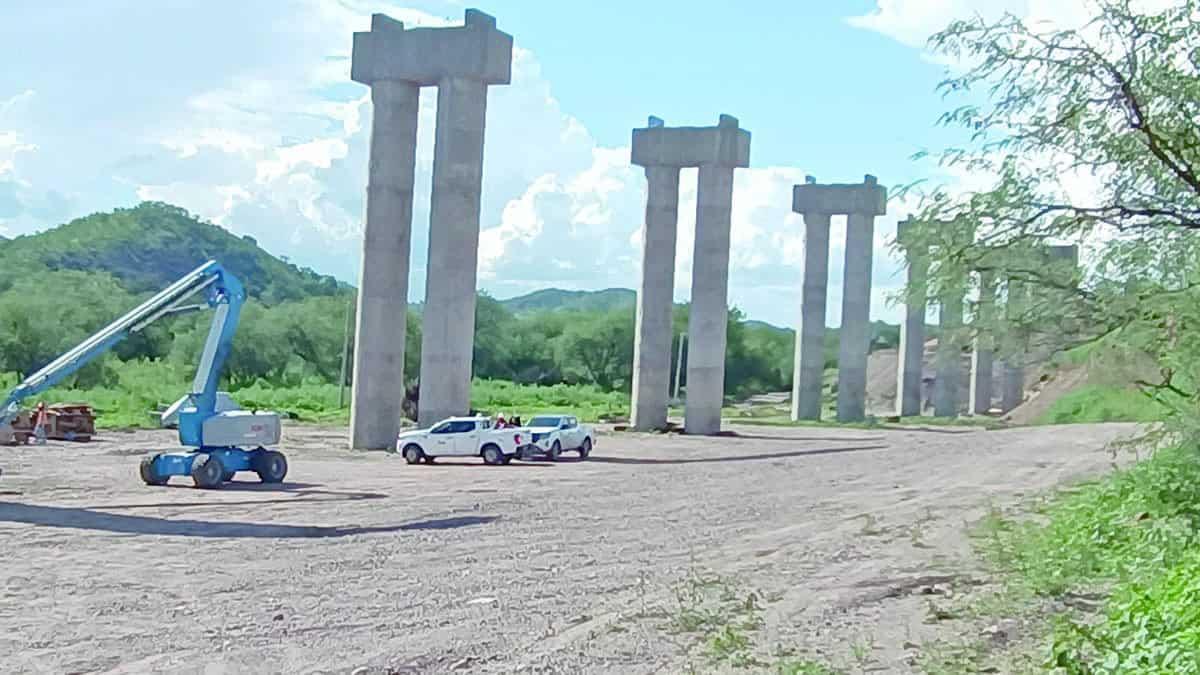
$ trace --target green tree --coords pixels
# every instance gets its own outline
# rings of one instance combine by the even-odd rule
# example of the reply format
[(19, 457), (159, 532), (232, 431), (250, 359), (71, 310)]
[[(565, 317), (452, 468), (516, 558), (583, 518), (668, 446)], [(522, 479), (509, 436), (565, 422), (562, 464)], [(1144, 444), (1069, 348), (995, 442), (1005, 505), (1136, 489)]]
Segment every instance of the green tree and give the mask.
[(558, 351), (560, 363), (566, 377), (575, 381), (594, 384), (606, 391), (629, 388), (633, 353), (633, 312), (627, 309), (619, 309), (599, 314), (573, 312), (562, 334), (558, 339)]
[[(1155, 356), (1162, 371), (1161, 381), (1145, 383), (1149, 391), (1190, 413), (1197, 401), (1200, 307), (1198, 292), (1200, 209), (1200, 50), (1200, 4), (1184, 0), (1160, 11), (1146, 11), (1130, 0), (1092, 0), (1092, 20), (1079, 28), (1055, 29), (1030, 25), (1011, 15), (990, 23), (979, 18), (955, 23), (931, 40), (932, 49), (967, 67), (943, 82), (944, 91), (963, 98), (963, 105), (946, 113), (941, 122), (966, 130), (967, 144), (942, 153), (939, 161), (966, 173), (995, 177), (985, 189), (960, 193), (944, 188), (925, 191), (919, 238), (935, 247), (932, 294), (974, 271), (988, 271), (1007, 281), (1010, 335), (1039, 334), (1066, 344), (1114, 335), (1110, 343)], [(1041, 251), (1046, 243), (1083, 243), (1090, 253), (1084, 272), (1049, 264)], [(1013, 290), (1035, 289), (1026, 303)]]

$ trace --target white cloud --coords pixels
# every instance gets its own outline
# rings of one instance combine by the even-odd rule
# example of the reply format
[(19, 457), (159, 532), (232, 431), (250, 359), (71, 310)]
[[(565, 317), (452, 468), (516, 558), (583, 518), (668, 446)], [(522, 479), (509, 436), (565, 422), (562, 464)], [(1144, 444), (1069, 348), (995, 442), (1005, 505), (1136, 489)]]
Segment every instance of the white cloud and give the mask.
[[(969, 18), (977, 14), (990, 18), (1002, 16), (1006, 11), (1022, 15), (1031, 3), (1037, 4), (1040, 0), (877, 0), (877, 8), (867, 14), (848, 18), (851, 25), (881, 33), (911, 47), (922, 48), (930, 36), (947, 27), (953, 20)], [(1076, 0), (1047, 0), (1051, 2), (1073, 2)]]
[[(368, 28), (371, 12), (382, 11), (410, 25), (441, 25), (462, 21), (425, 11), (356, 0), (305, 0), (285, 14), (268, 5), (220, 0), (206, 5), (145, 8), (135, 3), (111, 16), (79, 6), (80, 21), (50, 22), (73, 51), (18, 33), (4, 33), (18, 57), (0, 73), (0, 183), (11, 174), (23, 179), (17, 215), (5, 219), (0, 191), (0, 225), (18, 233), (44, 228), (73, 217), (146, 199), (173, 202), (295, 261), (352, 281), (357, 278), (371, 113), (369, 90), (349, 80), (350, 33)], [(489, 91), (479, 278), (482, 288), (502, 297), (552, 285), (570, 288), (637, 287), (645, 182), (642, 170), (629, 164), (629, 148), (599, 146), (583, 121), (563, 110), (534, 53), (518, 44), (514, 47), (513, 82)], [(804, 172), (794, 167), (757, 167), (736, 172), (729, 298), (752, 316), (790, 325), (798, 313), (803, 221), (790, 211), (792, 185), (801, 181)], [(423, 296), (436, 92), (422, 92), (413, 227), (412, 298)], [(695, 170), (682, 172), (675, 297), (683, 300), (689, 295), (695, 219)], [(120, 37), (166, 22), (192, 29), (161, 43), (141, 44)], [(835, 233), (831, 254), (831, 318), (838, 316), (842, 239)], [(880, 248), (874, 265), (880, 294), (896, 282), (897, 264)], [(141, 73), (117, 82), (79, 76), (73, 54), (90, 53), (89, 72)], [(882, 243), (894, 229), (894, 217), (879, 220), (876, 239)], [(223, 35), (221, 51), (198, 36)], [(38, 95), (22, 80), (38, 72)], [(8, 15), (0, 7), (0, 25), (15, 25)], [(146, 64), (147, 49), (161, 57)], [(37, 9), (23, 8), (37, 22)]]
[[(1044, 28), (1079, 29), (1098, 14), (1094, 0), (876, 0), (876, 8), (866, 14), (847, 18), (851, 25), (883, 34), (911, 47), (924, 48), (929, 37), (946, 28), (951, 22), (981, 16), (987, 20), (995, 20), (1007, 13), (1015, 15), (1028, 25)], [(1177, 0), (1132, 0), (1134, 10), (1152, 12), (1162, 10), (1177, 4)]]

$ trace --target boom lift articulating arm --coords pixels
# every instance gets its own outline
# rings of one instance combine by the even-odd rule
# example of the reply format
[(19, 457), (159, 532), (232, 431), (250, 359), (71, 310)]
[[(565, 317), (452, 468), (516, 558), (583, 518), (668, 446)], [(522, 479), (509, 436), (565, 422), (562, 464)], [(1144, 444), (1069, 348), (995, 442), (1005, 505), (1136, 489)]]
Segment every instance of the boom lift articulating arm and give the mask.
[[(268, 412), (230, 411), (216, 413), (216, 398), (221, 370), (228, 356), (245, 296), (244, 286), (233, 274), (214, 261), (209, 261), (60, 356), (26, 379), (9, 393), (0, 408), (0, 425), (7, 423), (17, 414), (21, 401), (49, 389), (107, 351), (129, 335), (138, 332), (162, 317), (205, 307), (181, 303), (202, 291), (207, 305), (214, 310), (214, 316), (185, 406), (179, 411), (179, 436), (182, 445), (193, 448), (190, 452), (162, 453), (145, 458), (140, 467), (141, 478), (149, 485), (163, 485), (173, 475), (191, 475), (197, 487), (216, 487), (239, 471), (255, 471), (263, 482), (280, 482), (286, 474), (287, 464), (283, 454), (261, 447), (278, 443), (280, 426), (278, 414)], [(257, 446), (250, 450), (241, 449), (243, 445)]]

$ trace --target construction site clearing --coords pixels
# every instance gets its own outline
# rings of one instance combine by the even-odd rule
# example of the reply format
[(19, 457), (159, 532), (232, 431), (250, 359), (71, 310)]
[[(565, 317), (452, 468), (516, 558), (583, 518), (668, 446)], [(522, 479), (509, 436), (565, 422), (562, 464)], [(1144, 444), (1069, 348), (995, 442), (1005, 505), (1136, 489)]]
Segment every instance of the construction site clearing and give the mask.
[(186, 476), (152, 488), (135, 479), (142, 456), (177, 449), (179, 438), (172, 431), (103, 432), (86, 445), (56, 441), (4, 449), (0, 498), (0, 672), (195, 673), (222, 672), (334, 673), (511, 672), (600, 673), (720, 672), (701, 627), (681, 628), (680, 613), (733, 596), (748, 618), (746, 654), (770, 665), (784, 652), (843, 664), (849, 645), (870, 636), (867, 662), (889, 672), (905, 672), (924, 636), (947, 627), (926, 625), (928, 588), (973, 580), (965, 523), (1054, 485), (1105, 470), (1113, 460), (1105, 445), (1136, 430), (1122, 424), (984, 430), (972, 428), (870, 429), (731, 426), (721, 438), (596, 430), (602, 441), (586, 462), (573, 457), (489, 467), (470, 457), (411, 467), (397, 453), (345, 451), (346, 428), (287, 425), (281, 446), (292, 462), (286, 481), (271, 485), (240, 476), (217, 490), (194, 490)]

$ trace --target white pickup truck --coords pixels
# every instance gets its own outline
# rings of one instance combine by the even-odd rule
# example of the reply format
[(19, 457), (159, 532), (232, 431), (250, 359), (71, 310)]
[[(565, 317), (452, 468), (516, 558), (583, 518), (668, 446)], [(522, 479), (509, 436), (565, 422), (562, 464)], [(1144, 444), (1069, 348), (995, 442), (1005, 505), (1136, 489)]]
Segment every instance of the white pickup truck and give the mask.
[(480, 457), (489, 465), (508, 464), (522, 445), (522, 429), (494, 429), (491, 419), (483, 417), (453, 417), (442, 421), (427, 429), (405, 431), (398, 434), (396, 449), (410, 465), (422, 462), (431, 463), (438, 457)]
[(579, 423), (576, 417), (565, 415), (539, 415), (532, 418), (523, 429), (529, 437), (525, 445), (520, 446), (518, 458), (522, 459), (529, 456), (543, 455), (556, 462), (564, 451), (578, 451), (580, 458), (587, 458), (596, 442), (596, 435), (592, 426)]

